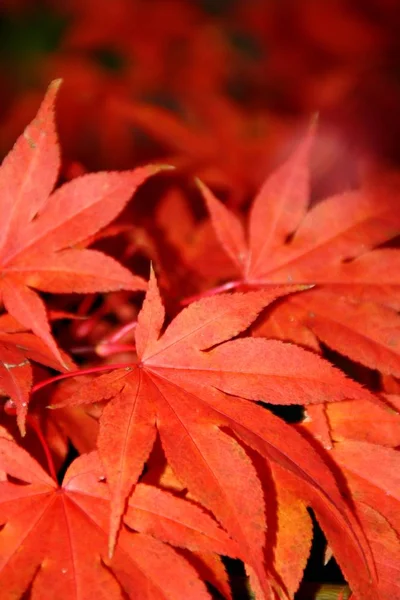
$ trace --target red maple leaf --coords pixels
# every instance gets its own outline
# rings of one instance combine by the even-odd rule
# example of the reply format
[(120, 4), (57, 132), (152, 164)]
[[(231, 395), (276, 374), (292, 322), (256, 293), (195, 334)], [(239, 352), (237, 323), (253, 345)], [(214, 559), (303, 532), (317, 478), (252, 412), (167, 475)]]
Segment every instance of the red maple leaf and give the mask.
[(57, 179), (60, 160), (54, 121), (53, 103), (61, 81), (55, 81), (50, 87), (36, 117), (26, 129), (2, 164), (0, 171), (0, 180), (2, 219), (0, 231), (0, 265), (1, 271), (0, 288), (1, 298), (7, 311), (25, 327), (30, 329), (46, 343), (62, 363), (63, 359), (51, 334), (44, 303), (32, 288), (54, 293), (107, 291), (123, 289), (138, 290), (145, 288), (145, 282), (139, 277), (135, 276), (113, 259), (98, 251), (85, 249), (83, 245), (87, 238), (109, 223), (125, 206), (137, 186), (149, 176), (158, 171), (159, 167), (151, 166), (124, 172), (104, 172), (82, 176), (64, 185), (51, 194)]
[[(373, 443), (344, 439), (340, 442), (336, 442), (330, 454), (341, 470), (351, 493), (356, 513), (368, 539), (374, 559), (378, 576), (378, 597), (382, 600), (392, 600), (400, 593), (400, 574), (398, 566), (400, 562), (400, 504), (400, 455), (398, 450)], [(361, 600), (363, 595), (355, 593), (355, 599)], [(381, 427), (381, 437), (385, 430)]]
[(385, 373), (400, 374), (400, 319), (396, 311), (400, 306), (400, 251), (392, 248), (373, 249), (400, 234), (399, 198), (395, 187), (382, 185), (381, 189), (353, 191), (328, 198), (307, 211), (310, 196), (308, 163), (313, 134), (312, 129), (292, 157), (267, 179), (251, 207), (249, 218), (248, 236), (239, 218), (222, 204), (204, 184), (199, 184), (210, 213), (212, 223), (221, 246), (235, 268), (238, 279), (226, 287), (248, 288), (295, 284), (312, 284), (313, 289), (283, 300), (272, 310), (259, 334), (290, 341), (318, 349), (317, 338), (337, 351), (373, 369), (378, 369)]
[[(359, 400), (355, 400), (326, 405), (326, 413), (330, 428), (333, 445), (329, 453), (345, 480), (357, 515), (368, 540), (374, 559), (378, 576), (379, 600), (390, 600), (396, 596), (400, 589), (400, 574), (397, 566), (400, 560), (400, 477), (400, 456), (398, 449), (400, 442), (400, 415), (397, 409), (400, 405), (400, 397), (393, 395), (382, 395), (380, 404)], [(319, 433), (318, 425), (312, 418), (300, 425), (317, 437)], [(356, 594), (352, 597), (361, 600), (362, 596)]]
[(355, 589), (364, 589), (365, 598), (373, 597), (365, 564), (369, 552), (363, 545), (363, 537), (339, 491), (333, 475), (326, 464), (303, 437), (271, 413), (248, 400), (260, 400), (281, 404), (295, 403), (304, 404), (365, 397), (368, 393), (318, 356), (289, 344), (252, 338), (229, 339), (248, 327), (262, 309), (279, 295), (279, 289), (206, 298), (184, 309), (159, 338), (164, 319), (164, 310), (153, 273), (135, 333), (139, 362), (100, 377), (81, 387), (65, 404), (86, 403), (112, 397), (101, 415), (98, 447), (112, 495), (111, 533), (110, 547), (112, 551), (127, 497), (136, 483), (154, 443), (158, 430), (167, 459), (179, 479), (183, 481), (194, 497), (211, 510), (227, 531), (241, 546), (246, 561), (255, 571), (254, 585), (262, 588), (266, 598), (271, 592), (271, 580), (265, 571), (263, 553), (265, 534), (264, 500), (258, 476), (240, 441), (232, 437), (232, 433), (267, 459), (279, 464), (301, 482), (300, 486), (322, 522), (337, 556)]
[(124, 592), (131, 597), (145, 598), (149, 600), (183, 597), (205, 600), (210, 598), (195, 569), (179, 554), (171, 548), (169, 544), (209, 555), (216, 553), (239, 557), (240, 552), (236, 545), (211, 517), (194, 504), (146, 484), (139, 484), (130, 499), (122, 530), (112, 560), (107, 557), (108, 518), (110, 498), (103, 471), (96, 453), (82, 455), (70, 465), (61, 487), (49, 476), (31, 456), (0, 430), (0, 470), (13, 478), (3, 476), (0, 482), (1, 529), (0, 534), (0, 583), (4, 597), (21, 597), (29, 587), (31, 599), (54, 598), (65, 599), (103, 597), (109, 599), (122, 598)]
[[(393, 447), (400, 446), (400, 396), (388, 395), (382, 397), (382, 401), (379, 403), (366, 400), (354, 400), (337, 403), (326, 404), (325, 410), (333, 441), (351, 440), (372, 443), (384, 446)], [(301, 424), (317, 438), (319, 431), (312, 417)]]
[[(5, 333), (0, 330), (0, 394), (9, 397), (15, 405), (18, 425), (22, 435), (25, 435), (25, 420), (28, 408), (33, 378), (31, 360), (57, 370), (65, 370), (45, 343), (35, 335), (28, 333)], [(63, 361), (68, 368), (73, 368), (74, 364), (65, 353), (61, 353)]]

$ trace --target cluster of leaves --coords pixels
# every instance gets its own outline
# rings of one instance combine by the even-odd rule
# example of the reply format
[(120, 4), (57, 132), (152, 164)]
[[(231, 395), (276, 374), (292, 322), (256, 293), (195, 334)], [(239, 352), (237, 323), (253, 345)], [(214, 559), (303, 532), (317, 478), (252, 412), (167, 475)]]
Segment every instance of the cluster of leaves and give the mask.
[[(147, 178), (169, 167), (154, 164), (129, 171), (88, 173), (55, 188), (61, 161), (54, 119), (54, 104), (60, 81), (54, 81), (35, 118), (19, 138), (1, 167), (0, 289), (3, 312), (0, 316), (0, 395), (4, 398), (0, 434), (0, 585), (4, 598), (105, 598), (181, 599), (232, 598), (222, 556), (241, 559), (257, 599), (293, 598), (302, 579), (313, 539), (310, 507), (327, 539), (327, 556), (334, 556), (351, 588), (353, 600), (391, 600), (400, 592), (399, 492), (400, 398), (396, 377), (400, 377), (400, 252), (387, 244), (400, 232), (398, 197), (389, 185), (332, 196), (309, 209), (309, 156), (315, 132), (313, 125), (292, 157), (270, 176), (251, 205), (246, 232), (242, 213), (234, 213), (201, 182), (197, 183), (210, 217), (199, 226), (181, 192), (172, 187), (152, 212), (157, 231), (136, 228), (127, 220), (132, 194)], [(138, 265), (152, 260), (167, 301), (165, 309), (153, 267), (148, 282), (126, 266), (139, 248)], [(299, 405), (306, 408), (301, 422), (291, 426), (272, 412), (271, 405)], [(161, 238), (174, 250), (174, 269), (166, 259)], [(190, 281), (195, 297), (186, 298), (184, 280)], [(338, 363), (351, 372), (353, 379), (337, 368)], [(143, 303), (134, 293), (146, 291)], [(327, 346), (336, 352), (327, 361)], [(79, 456), (72, 461), (71, 446)], [(106, 248), (121, 262), (103, 252)]]

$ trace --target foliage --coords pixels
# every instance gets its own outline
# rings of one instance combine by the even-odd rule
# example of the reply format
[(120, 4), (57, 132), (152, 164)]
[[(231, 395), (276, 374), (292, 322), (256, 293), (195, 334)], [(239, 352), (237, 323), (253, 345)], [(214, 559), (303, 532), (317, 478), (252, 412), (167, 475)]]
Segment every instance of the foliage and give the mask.
[[(242, 225), (247, 214), (240, 201), (226, 207), (202, 181), (197, 183), (210, 216), (199, 223), (194, 209), (201, 208), (200, 194), (190, 189), (193, 204), (187, 203), (167, 165), (148, 165), (131, 170), (99, 172), (57, 182), (61, 162), (53, 108), (60, 83), (52, 82), (36, 116), (17, 141), (1, 166), (0, 291), (4, 310), (0, 318), (0, 391), (4, 401), (0, 439), (0, 582), (3, 598), (86, 598), (201, 599), (233, 596), (222, 557), (239, 558), (245, 565), (252, 591), (258, 599), (293, 598), (302, 580), (313, 539), (312, 513), (327, 538), (326, 557), (333, 555), (351, 588), (353, 600), (390, 600), (400, 593), (399, 494), (400, 398), (396, 377), (400, 377), (399, 252), (390, 242), (400, 233), (398, 194), (392, 181), (331, 197), (310, 207), (309, 165), (316, 125), (312, 126), (292, 156), (268, 177), (248, 212), (248, 230)], [(305, 416), (294, 425), (275, 415), (274, 406), (300, 405)], [(148, 198), (150, 218), (135, 225), (130, 218)], [(158, 203), (152, 199), (158, 181), (161, 197)]]

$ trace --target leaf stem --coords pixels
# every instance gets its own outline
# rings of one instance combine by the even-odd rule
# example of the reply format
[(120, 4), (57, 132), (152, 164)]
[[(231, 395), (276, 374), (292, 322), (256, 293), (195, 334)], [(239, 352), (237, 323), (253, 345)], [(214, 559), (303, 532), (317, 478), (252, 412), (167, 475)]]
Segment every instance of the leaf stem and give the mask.
[(102, 341), (101, 344), (111, 344), (118, 341), (128, 333), (134, 330), (137, 326), (137, 320), (135, 320), (127, 323), (120, 328), (114, 333), (110, 336)]
[(203, 298), (209, 297), (217, 294), (236, 289), (243, 285), (243, 281), (229, 281), (229, 282), (205, 291), (199, 294), (188, 297), (180, 301), (181, 306), (186, 306), (190, 304)]
[(70, 347), (68, 350), (69, 353), (78, 355), (91, 354), (96, 354), (96, 350), (94, 346), (73, 346), (75, 347)]
[(102, 342), (96, 346), (95, 350), (98, 355), (102, 357), (107, 357), (117, 353), (126, 352), (135, 352), (136, 348), (134, 344), (129, 344), (107, 343)]
[(116, 364), (104, 365), (80, 370), (72, 371), (46, 379), (36, 384), (32, 388), (31, 393), (35, 393), (44, 387), (58, 381), (76, 376), (80, 376), (108, 371), (118, 369), (127, 369), (132, 367), (132, 363), (114, 363)]
[(43, 433), (39, 423), (37, 417), (32, 415), (28, 415), (27, 420), (28, 423), (35, 432), (39, 440), (45, 455), (50, 475), (57, 483), (57, 475), (52, 455), (46, 439)]

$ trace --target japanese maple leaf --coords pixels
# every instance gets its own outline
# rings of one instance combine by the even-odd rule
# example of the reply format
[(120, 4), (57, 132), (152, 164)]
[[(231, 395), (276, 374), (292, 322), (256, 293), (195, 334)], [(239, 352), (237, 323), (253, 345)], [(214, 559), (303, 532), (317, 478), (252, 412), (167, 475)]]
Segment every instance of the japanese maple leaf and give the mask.
[(0, 431), (0, 468), (14, 479), (0, 481), (0, 582), (3, 598), (22, 597), (28, 588), (32, 599), (88, 600), (95, 597), (117, 599), (125, 597), (153, 600), (179, 599), (183, 597), (205, 600), (210, 598), (195, 569), (168, 545), (172, 544), (205, 554), (214, 552), (238, 557), (239, 551), (236, 545), (211, 517), (199, 507), (164, 491), (145, 484), (139, 484), (130, 499), (122, 530), (112, 560), (107, 558), (107, 544), (110, 495), (96, 453), (81, 456), (71, 464), (60, 487), (27, 452)]
[[(390, 600), (398, 595), (400, 588), (400, 571), (397, 566), (400, 562), (400, 453), (394, 448), (400, 445), (400, 416), (396, 410), (383, 402), (378, 405), (368, 401), (356, 400), (327, 405), (326, 410), (334, 444), (329, 454), (343, 475), (359, 520), (365, 532), (373, 554), (378, 575), (379, 599)], [(396, 397), (387, 395), (387, 398), (395, 408), (400, 403)], [(312, 420), (302, 425), (315, 435)], [(356, 594), (352, 597), (361, 600), (362, 596)]]
[(274, 559), (274, 567), (284, 583), (291, 599), (300, 585), (309, 555), (311, 549), (313, 534), (312, 521), (307, 509), (306, 503), (295, 493), (288, 490), (277, 478), (276, 482), (277, 506)]
[[(354, 400), (337, 403), (328, 403), (325, 408), (332, 438), (335, 441), (351, 440), (372, 443), (384, 446), (393, 447), (400, 446), (400, 396), (386, 395), (379, 404), (368, 400)], [(318, 429), (312, 417), (302, 422), (302, 426), (318, 438)], [(387, 400), (388, 404), (383, 400)]]
[[(391, 600), (396, 597), (400, 597), (400, 569), (398, 565), (400, 564), (400, 536), (383, 516), (376, 507), (367, 505), (361, 502), (356, 503), (357, 514), (369, 541), (376, 562), (379, 581), (379, 591), (381, 600)], [(357, 596), (358, 600), (362, 600), (360, 596)]]
[[(299, 587), (308, 558), (311, 547), (313, 535), (312, 522), (305, 502), (281, 483), (275, 473), (276, 481), (266, 476), (262, 483), (265, 497), (269, 499), (266, 508), (266, 519), (267, 523), (265, 557), (266, 564), (270, 564), (272, 569), (277, 573), (285, 593), (291, 598)], [(191, 497), (184, 485), (179, 481), (166, 461), (159, 444), (156, 442), (147, 465), (146, 473), (141, 481), (173, 491), (187, 498)], [(269, 472), (269, 467), (265, 460), (257, 459), (257, 472)], [(252, 461), (256, 458), (253, 452)], [(269, 501), (274, 497), (274, 502)]]
[(248, 327), (262, 309), (279, 295), (279, 290), (266, 290), (207, 298), (192, 304), (177, 316), (160, 336), (164, 320), (164, 309), (153, 273), (135, 333), (138, 363), (97, 378), (70, 397), (68, 404), (86, 403), (111, 398), (101, 415), (98, 448), (112, 495), (111, 534), (110, 548), (112, 552), (126, 500), (142, 471), (158, 432), (168, 461), (176, 474), (197, 500), (210, 509), (228, 532), (242, 547), (245, 560), (256, 575), (254, 581), (267, 598), (271, 598), (271, 578), (265, 572), (263, 556), (265, 522), (263, 494), (257, 474), (241, 443), (228, 432), (234, 432), (237, 437), (269, 460), (276, 461), (295, 475), (310, 492), (312, 505), (333, 535), (331, 542), (343, 563), (350, 563), (355, 570), (348, 575), (354, 587), (365, 590), (365, 598), (371, 597), (370, 579), (365, 566), (368, 552), (363, 545), (363, 536), (348, 509), (326, 464), (303, 437), (268, 411), (248, 401), (261, 400), (277, 404), (314, 403), (364, 397), (367, 392), (317, 355), (289, 344), (261, 339), (245, 338), (227, 341)]
[(24, 326), (31, 330), (47, 344), (62, 363), (62, 357), (51, 334), (44, 303), (32, 288), (54, 293), (107, 291), (124, 289), (133, 290), (145, 289), (145, 282), (132, 274), (113, 259), (98, 251), (85, 249), (81, 246), (85, 239), (110, 222), (123, 208), (138, 185), (159, 169), (152, 166), (124, 172), (106, 172), (86, 175), (67, 183), (51, 194), (57, 178), (60, 164), (59, 150), (54, 121), (54, 100), (61, 81), (55, 81), (50, 87), (36, 117), (26, 129), (2, 164), (0, 171), (1, 208), (0, 247), (0, 292), (2, 301), (7, 311)]
[[(268, 502), (266, 506), (266, 535), (265, 562), (277, 573), (284, 592), (291, 598), (299, 587), (308, 558), (311, 547), (313, 535), (312, 522), (305, 502), (279, 482), (275, 483), (271, 477), (266, 477), (262, 480), (264, 496), (270, 500), (274, 497), (274, 502)], [(176, 477), (173, 471), (166, 461), (160, 445), (157, 440), (146, 466), (146, 473), (140, 482), (151, 484), (176, 493), (187, 498), (191, 497), (187, 489)], [(252, 459), (257, 465), (257, 472), (269, 473), (269, 465), (259, 457), (255, 457), (253, 452)]]
[[(398, 450), (362, 441), (345, 440), (336, 443), (330, 454), (335, 462), (341, 469), (351, 493), (356, 512), (369, 541), (376, 565), (379, 583), (379, 598), (383, 600), (390, 600), (398, 596), (400, 592), (400, 571), (398, 566), (400, 562), (400, 454)], [(355, 600), (363, 600), (361, 595), (355, 594)]]
[(310, 196), (308, 161), (313, 134), (312, 129), (292, 157), (267, 179), (251, 207), (247, 234), (238, 217), (226, 208), (204, 184), (199, 184), (208, 208), (215, 231), (222, 248), (236, 270), (237, 281), (230, 283), (230, 287), (259, 287), (294, 284), (314, 284), (313, 289), (283, 301), (273, 309), (259, 334), (285, 340), (291, 340), (308, 347), (319, 348), (316, 337), (335, 350), (373, 369), (378, 369), (385, 373), (400, 374), (400, 318), (396, 311), (400, 306), (400, 251), (392, 248), (373, 249), (400, 234), (399, 196), (395, 185), (383, 183), (382, 188), (348, 192), (324, 200), (306, 212)]
[[(5, 333), (0, 331), (0, 394), (9, 397), (14, 403), (17, 414), (17, 422), (22, 435), (25, 435), (25, 422), (33, 379), (31, 360), (54, 369), (63, 371), (65, 369), (55, 357), (53, 353), (41, 339), (31, 333)], [(63, 363), (69, 368), (74, 366), (73, 362), (62, 352)]]

